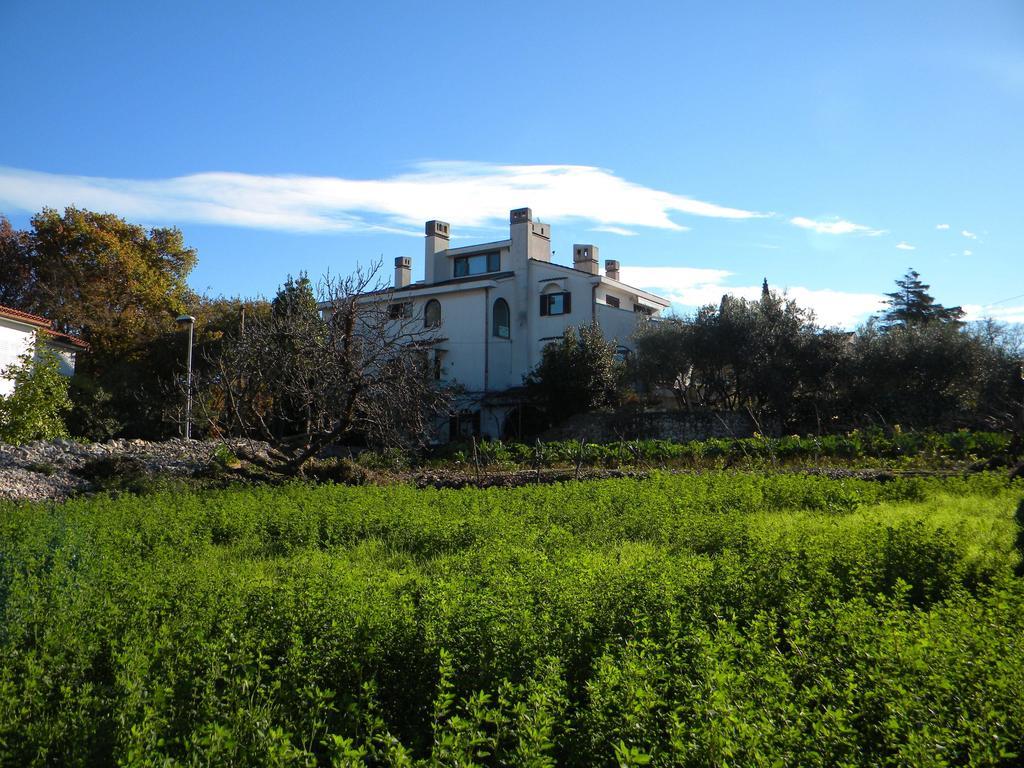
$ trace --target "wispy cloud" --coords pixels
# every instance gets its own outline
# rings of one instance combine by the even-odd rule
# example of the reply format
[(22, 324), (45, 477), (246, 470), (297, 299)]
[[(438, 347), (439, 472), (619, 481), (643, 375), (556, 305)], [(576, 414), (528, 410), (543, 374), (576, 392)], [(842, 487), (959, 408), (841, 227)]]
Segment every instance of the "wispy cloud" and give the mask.
[(971, 232), (965, 229), (966, 230), (961, 230), (961, 235), (966, 238), (971, 239), (977, 239), (976, 233)]
[(916, 250), (916, 247), (906, 242), (901, 242), (894, 246), (898, 249), (908, 251)]
[[(614, 234), (622, 236), (635, 236), (639, 233), (622, 227), (610, 226), (597, 226), (599, 227), (594, 227), (589, 231)], [(690, 228), (684, 227), (682, 229), (688, 229)]]
[[(761, 285), (729, 285), (729, 278), (734, 274), (726, 270), (705, 268), (628, 266), (622, 268), (623, 282), (652, 290), (670, 299), (682, 310), (719, 302), (724, 293), (749, 299), (759, 298), (761, 291)], [(771, 286), (775, 291), (784, 292), (802, 306), (814, 310), (819, 322), (826, 326), (852, 328), (882, 307), (883, 297), (878, 294), (847, 292), (828, 289), (812, 289), (800, 286), (791, 286), (784, 289), (777, 286)]]
[(970, 250), (965, 249), (962, 253), (963, 256), (972, 256), (973, 252)]
[(991, 305), (980, 305), (966, 304), (962, 306), (965, 313), (965, 320), (974, 321), (988, 318), (1007, 323), (1019, 323), (1024, 324), (1024, 305), (1006, 307)]
[(829, 217), (817, 220), (800, 216), (790, 218), (790, 223), (800, 228), (811, 230), (821, 234), (837, 235), (854, 234), (860, 234), (874, 236), (885, 234), (886, 230), (875, 229), (836, 217)]
[(950, 225), (947, 223), (939, 223), (941, 224), (937, 224), (935, 228), (938, 230), (946, 230), (950, 229)]
[(27, 211), (72, 205), (110, 212), (148, 222), (197, 223), (302, 232), (384, 231), (420, 235), (419, 225), (430, 218), (446, 218), (456, 225), (486, 227), (504, 223), (508, 210), (528, 204), (546, 220), (580, 219), (625, 231), (628, 226), (681, 231), (687, 228), (673, 219), (677, 215), (750, 220), (767, 214), (712, 203), (630, 182), (603, 168), (573, 165), (508, 165), (472, 162), (428, 162), (415, 165), (409, 172), (382, 179), (361, 179), (212, 172), (157, 180), (142, 180), (63, 175), (0, 167), (0, 207)]

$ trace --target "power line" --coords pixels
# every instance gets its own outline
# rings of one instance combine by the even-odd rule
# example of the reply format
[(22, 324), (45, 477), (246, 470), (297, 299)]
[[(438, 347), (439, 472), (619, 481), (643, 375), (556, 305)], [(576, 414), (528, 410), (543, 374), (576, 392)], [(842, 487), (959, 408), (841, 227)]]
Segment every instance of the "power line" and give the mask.
[(999, 301), (984, 305), (982, 308), (992, 307), (1015, 299), (1024, 298), (1024, 294), (1020, 294), (1018, 295), (1009, 297)]

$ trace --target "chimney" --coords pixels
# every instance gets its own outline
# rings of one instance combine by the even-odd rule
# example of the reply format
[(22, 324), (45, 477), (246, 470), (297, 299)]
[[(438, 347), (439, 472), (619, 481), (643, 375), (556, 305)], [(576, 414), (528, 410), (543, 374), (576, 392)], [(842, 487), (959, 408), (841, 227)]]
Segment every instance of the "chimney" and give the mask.
[(605, 261), (605, 269), (607, 278), (618, 281), (620, 280), (620, 265), (618, 260), (609, 259)]
[(452, 277), (447, 274), (445, 269), (447, 260), (443, 254), (449, 247), (450, 226), (447, 222), (432, 220), (425, 223), (425, 282), (429, 284)]
[(592, 275), (599, 275), (598, 247), (590, 244), (574, 244), (573, 249), (573, 265), (575, 269), (586, 272)]
[(412, 261), (411, 257), (395, 257), (395, 271), (394, 286), (396, 289), (408, 286), (411, 282), (411, 271)]
[(551, 258), (550, 241), (550, 224), (533, 221), (531, 208), (521, 208), (510, 211), (510, 229), (511, 253), (513, 268), (524, 268), (530, 259), (535, 260), (550, 262)]

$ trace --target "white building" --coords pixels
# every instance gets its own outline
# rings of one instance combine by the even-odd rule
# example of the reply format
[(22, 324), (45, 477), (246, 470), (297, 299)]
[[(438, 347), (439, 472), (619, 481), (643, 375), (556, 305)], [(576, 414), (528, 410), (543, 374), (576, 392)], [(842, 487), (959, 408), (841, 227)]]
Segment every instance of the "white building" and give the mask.
[(11, 366), (19, 363), (19, 357), (31, 349), (37, 332), (41, 332), (46, 339), (47, 346), (56, 354), (59, 361), (61, 373), (69, 377), (74, 373), (76, 353), (88, 347), (84, 342), (76, 338), (52, 331), (52, 322), (42, 317), (0, 305), (0, 396), (8, 396), (13, 392), (14, 382), (2, 373)]
[(421, 318), (428, 339), (430, 360), (438, 380), (460, 384), (464, 391), (444, 438), (476, 434), (497, 438), (507, 432), (506, 420), (519, 402), (524, 377), (539, 363), (545, 345), (560, 338), (567, 328), (597, 322), (605, 334), (625, 350), (632, 348), (632, 335), (640, 318), (658, 314), (670, 305), (669, 300), (619, 282), (619, 261), (606, 260), (604, 275), (599, 271), (598, 248), (590, 244), (574, 244), (572, 267), (551, 262), (551, 225), (534, 221), (529, 207), (510, 212), (510, 238), (471, 246), (451, 247), (449, 223), (434, 220), (426, 223), (424, 281), (411, 283), (412, 258), (396, 257), (394, 287), (385, 294), (394, 317)]

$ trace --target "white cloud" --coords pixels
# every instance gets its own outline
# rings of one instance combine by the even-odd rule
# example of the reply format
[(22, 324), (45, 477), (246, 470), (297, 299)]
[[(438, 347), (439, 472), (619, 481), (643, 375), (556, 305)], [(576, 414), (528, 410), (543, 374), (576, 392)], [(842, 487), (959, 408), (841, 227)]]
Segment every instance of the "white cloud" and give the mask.
[[(651, 290), (670, 299), (681, 310), (719, 302), (724, 293), (749, 299), (759, 298), (761, 291), (761, 285), (741, 286), (727, 285), (728, 278), (734, 273), (720, 269), (673, 267), (624, 266), (621, 271), (623, 282)], [(883, 297), (879, 294), (847, 292), (828, 289), (812, 289), (800, 286), (792, 286), (785, 289), (785, 293), (800, 305), (813, 310), (821, 325), (852, 328), (882, 307)], [(784, 292), (779, 286), (771, 286), (774, 291)]]
[(428, 162), (415, 165), (410, 172), (382, 179), (359, 179), (210, 172), (157, 180), (141, 180), (63, 175), (0, 167), (0, 206), (27, 211), (72, 205), (114, 213), (148, 222), (199, 223), (302, 232), (387, 231), (420, 236), (422, 222), (436, 217), (449, 219), (456, 226), (491, 226), (505, 222), (508, 210), (528, 204), (543, 220), (581, 219), (624, 230), (632, 226), (681, 231), (686, 228), (672, 219), (677, 214), (730, 219), (748, 219), (770, 215), (711, 203), (629, 182), (602, 168), (573, 165), (506, 165), (471, 162)]
[[(614, 234), (622, 236), (635, 236), (639, 233), (622, 227), (610, 226), (599, 226), (591, 229), (590, 231)], [(682, 229), (690, 229), (687, 227), (682, 227)]]
[(967, 230), (962, 230), (961, 235), (969, 239), (976, 239), (977, 237), (976, 233), (971, 232)]
[(950, 229), (950, 225), (947, 223), (939, 223), (941, 224), (937, 224), (935, 228), (938, 230), (946, 230)]
[(990, 305), (980, 305), (966, 304), (962, 306), (967, 321), (975, 321), (990, 318), (1000, 322), (1011, 323), (1024, 323), (1024, 305), (1005, 307)]
[(916, 247), (908, 243), (904, 242), (900, 242), (895, 246), (897, 249), (909, 251), (912, 250), (916, 250)]
[(812, 230), (820, 234), (839, 235), (859, 233), (870, 236), (876, 236), (885, 234), (887, 230), (879, 230), (835, 217), (816, 220), (800, 216), (790, 218), (790, 223), (800, 228)]
[(970, 250), (966, 250), (966, 248), (962, 253), (963, 256), (972, 256), (973, 254), (974, 253)]

